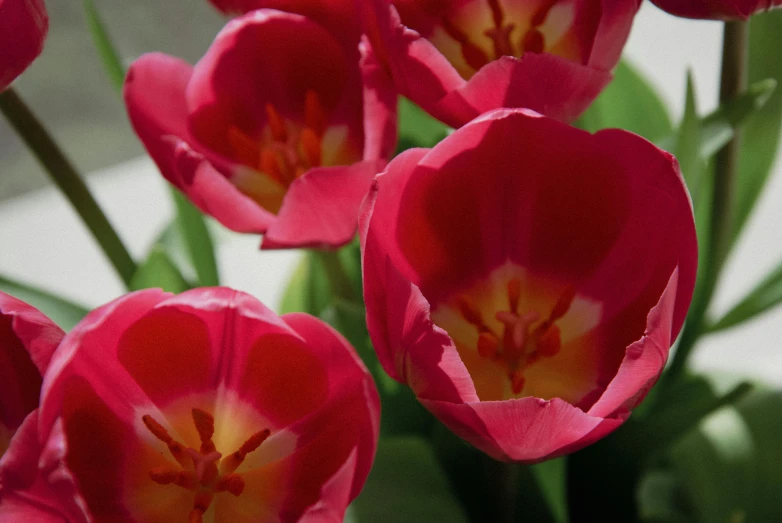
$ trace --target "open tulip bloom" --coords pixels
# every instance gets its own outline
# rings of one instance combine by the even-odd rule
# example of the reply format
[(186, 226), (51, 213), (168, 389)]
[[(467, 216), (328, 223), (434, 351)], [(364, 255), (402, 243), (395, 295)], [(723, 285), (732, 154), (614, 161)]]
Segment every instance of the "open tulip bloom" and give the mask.
[(486, 111), (503, 107), (525, 107), (564, 121), (574, 120), (589, 105), (612, 78), (611, 71), (618, 61), (640, 1), (636, 0), (443, 0), (394, 0), (369, 0), (362, 2), (366, 32), (379, 59), (389, 70), (400, 92), (437, 118), (453, 127), (459, 127)]
[(641, 138), (621, 130), (606, 130), (593, 135), (525, 110), (502, 110), (488, 113), (460, 129), (431, 149), (412, 149), (398, 156), (375, 182), (361, 215), (364, 282), (369, 331), (382, 366), (395, 379), (409, 385), (422, 403), (458, 435), (497, 459), (532, 462), (574, 451), (610, 433), (622, 423), (658, 378), (684, 319), (693, 292), (697, 253), (691, 206), (674, 158)]
[[(369, 471), (378, 439), (379, 405), (373, 381), (349, 344), (326, 324), (303, 313), (279, 317), (250, 296), (225, 288), (202, 288), (175, 297), (155, 289), (130, 294), (92, 312), (63, 339), (46, 375), (37, 422), (13, 441), (14, 458), (1, 472), (15, 481), (3, 484), (2, 496), (30, 501), (13, 507), (18, 521), (168, 522), (175, 521), (253, 522), (342, 521), (347, 504), (358, 494)], [(51, 511), (51, 519), (34, 519), (43, 504)]]
[(263, 248), (314, 246), (333, 247), (345, 244), (355, 236), (358, 208), (375, 174), (382, 169), (396, 142), (396, 98), (383, 71), (367, 57), (361, 70), (352, 31), (342, 35), (333, 34), (314, 21), (300, 15), (263, 8), (229, 22), (195, 68), (169, 55), (145, 54), (130, 67), (125, 86), (125, 99), (132, 124), (165, 177), (205, 212), (235, 231), (265, 233)]

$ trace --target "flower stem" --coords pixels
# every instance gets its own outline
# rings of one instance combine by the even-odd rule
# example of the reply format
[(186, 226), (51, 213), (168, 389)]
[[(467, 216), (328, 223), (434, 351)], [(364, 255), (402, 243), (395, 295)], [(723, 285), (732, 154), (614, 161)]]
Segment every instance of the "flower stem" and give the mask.
[[(733, 139), (716, 155), (709, 233), (706, 247), (701, 255), (703, 273), (697, 286), (690, 313), (680, 338), (678, 347), (668, 371), (666, 380), (676, 378), (683, 372), (688, 358), (699, 337), (703, 332), (705, 316), (713, 295), (724, 263), (730, 249), (734, 216), (736, 180), (740, 151), (740, 134), (737, 129)], [(748, 70), (749, 23), (744, 21), (725, 22), (724, 30), (720, 93), (720, 105), (730, 101), (746, 89)]]
[(352, 284), (347, 275), (339, 255), (338, 251), (316, 250), (315, 255), (322, 265), (325, 271), (332, 293), (336, 297), (349, 302), (354, 302), (358, 299)]
[(0, 110), (32, 152), (58, 187), (68, 199), (73, 207), (87, 226), (124, 283), (128, 286), (136, 269), (136, 265), (126, 248), (104, 214), (82, 179), (48, 132), (15, 91), (11, 87), (0, 94)]

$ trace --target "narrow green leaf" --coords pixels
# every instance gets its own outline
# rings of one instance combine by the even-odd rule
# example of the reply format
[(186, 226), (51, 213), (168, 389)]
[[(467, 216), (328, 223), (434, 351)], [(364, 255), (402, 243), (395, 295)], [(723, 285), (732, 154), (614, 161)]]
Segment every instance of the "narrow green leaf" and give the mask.
[[(736, 189), (735, 219), (733, 228), (734, 240), (739, 235), (763, 188), (774, 163), (782, 129), (782, 92), (778, 89), (768, 101), (762, 111), (756, 111), (747, 121), (742, 137), (742, 142), (738, 173), (739, 177)], [(782, 61), (779, 56), (779, 51), (782, 47), (782, 11), (769, 11), (752, 17), (750, 22), (749, 81), (754, 82), (770, 78), (782, 83)]]
[(701, 135), (701, 123), (698, 117), (697, 104), (692, 74), (689, 71), (687, 76), (686, 99), (684, 114), (677, 132), (675, 146), (673, 152), (678, 160), (686, 183), (694, 202), (698, 201), (697, 196), (701, 178), (705, 165), (700, 153)]
[(432, 117), (418, 106), (406, 98), (400, 97), (398, 109), (399, 121), (399, 140), (397, 153), (413, 147), (432, 147), (445, 137), (450, 131), (449, 127)]
[(306, 251), (296, 268), (280, 303), (279, 310), (281, 314), (291, 312), (305, 312), (319, 317), (329, 305), (331, 298), (328, 280), (322, 265), (311, 251)]
[(0, 290), (25, 302), (40, 310), (64, 330), (68, 331), (75, 325), (89, 312), (88, 308), (34, 287), (5, 277), (0, 276)]
[(83, 0), (83, 4), (87, 20), (88, 27), (92, 37), (94, 45), (99, 54), (105, 70), (110, 80), (117, 91), (121, 91), (123, 86), (125, 75), (125, 69), (113, 43), (107, 31), (93, 0)]
[(708, 331), (713, 332), (726, 329), (751, 319), (782, 303), (782, 262), (776, 267), (725, 315), (708, 327)]
[(169, 256), (161, 246), (156, 245), (152, 249), (147, 259), (139, 267), (133, 277), (130, 284), (131, 290), (137, 290), (147, 288), (161, 288), (166, 291), (170, 292), (179, 293), (191, 288), (175, 265), (174, 265)]
[[(743, 93), (734, 99), (721, 106), (701, 120), (701, 131), (700, 154), (703, 159), (708, 159), (713, 156), (733, 138), (736, 129), (755, 113), (764, 107), (775, 91), (777, 84), (776, 80), (768, 78), (754, 83)], [(658, 141), (658, 145), (667, 151), (675, 151), (677, 135), (672, 135)]]
[(606, 128), (622, 128), (636, 133), (654, 142), (672, 134), (673, 126), (665, 105), (650, 83), (627, 62), (622, 60), (614, 72), (614, 79), (576, 123), (576, 126), (591, 132)]
[(199, 286), (219, 286), (219, 278), (214, 244), (203, 215), (192, 203), (177, 190), (171, 189), (177, 212), (177, 223), (184, 241), (187, 252), (196, 272)]
[(430, 523), (435, 522), (464, 523), (468, 522), (449, 486), (447, 481), (428, 443), (423, 438), (405, 437), (381, 439), (373, 467), (361, 494), (353, 503), (350, 510), (350, 516), (355, 523)]

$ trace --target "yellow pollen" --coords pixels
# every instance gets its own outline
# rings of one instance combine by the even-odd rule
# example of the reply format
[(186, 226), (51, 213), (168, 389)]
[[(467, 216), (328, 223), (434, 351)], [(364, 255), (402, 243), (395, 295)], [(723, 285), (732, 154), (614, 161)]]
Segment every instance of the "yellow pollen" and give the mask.
[(216, 493), (227, 492), (237, 497), (244, 491), (245, 483), (240, 474), (235, 473), (248, 454), (256, 450), (270, 435), (270, 430), (266, 429), (256, 432), (241, 445), (239, 449), (222, 459), (222, 454), (217, 451), (212, 440), (214, 433), (214, 417), (205, 410), (194, 408), (191, 413), (201, 444), (198, 450), (185, 446), (173, 439), (166, 429), (149, 415), (142, 416), (143, 423), (156, 438), (167, 445), (171, 454), (182, 468), (178, 470), (164, 466), (152, 469), (149, 473), (150, 479), (159, 485), (175, 485), (194, 492), (194, 501), (192, 509), (188, 516), (188, 522), (201, 522)]

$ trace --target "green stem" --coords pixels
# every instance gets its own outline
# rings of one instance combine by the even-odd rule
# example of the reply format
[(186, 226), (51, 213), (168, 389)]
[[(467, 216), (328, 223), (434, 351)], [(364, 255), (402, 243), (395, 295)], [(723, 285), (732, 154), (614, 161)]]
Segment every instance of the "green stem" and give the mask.
[(0, 94), (0, 110), (48, 173), (54, 182), (68, 199), (85, 224), (91, 232), (127, 287), (137, 267), (126, 248), (102, 211), (82, 179), (44, 127), (14, 90), (10, 88)]
[(352, 284), (347, 276), (342, 263), (340, 259), (338, 251), (316, 250), (314, 253), (324, 268), (332, 293), (337, 297), (349, 302), (355, 302), (358, 298)]
[[(703, 332), (705, 324), (705, 315), (711, 302), (718, 280), (730, 247), (731, 229), (734, 222), (736, 178), (740, 151), (740, 134), (737, 129), (733, 138), (716, 156), (709, 236), (706, 251), (701, 254), (703, 273), (698, 285), (687, 321), (680, 338), (677, 350), (667, 374), (666, 380), (674, 379), (683, 373), (688, 358), (699, 337)], [(720, 103), (724, 104), (733, 99), (746, 89), (748, 72), (749, 22), (737, 21), (725, 22), (724, 31), (720, 94)]]

